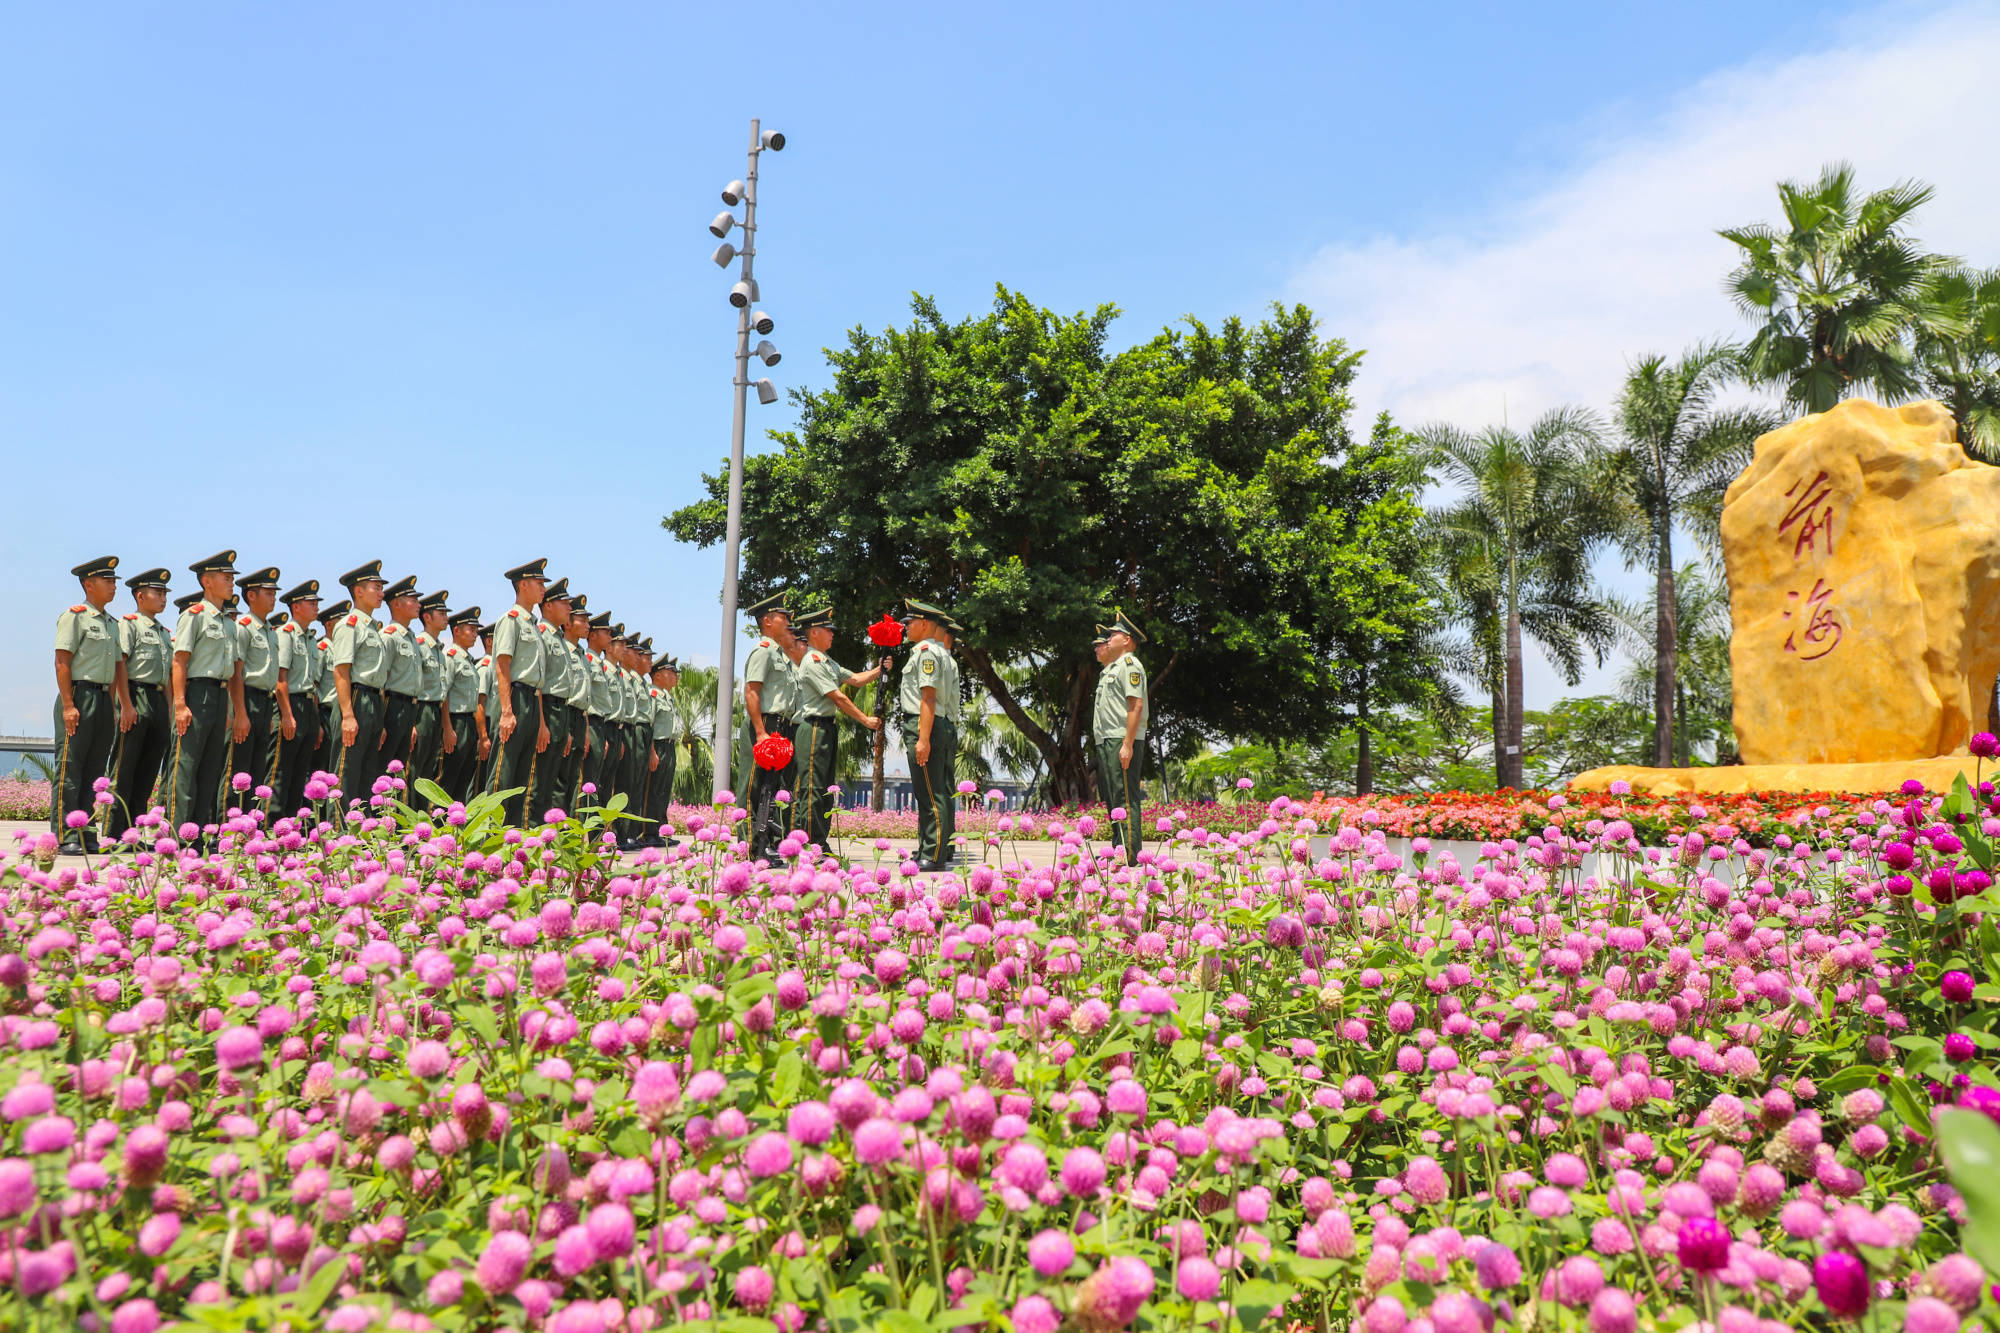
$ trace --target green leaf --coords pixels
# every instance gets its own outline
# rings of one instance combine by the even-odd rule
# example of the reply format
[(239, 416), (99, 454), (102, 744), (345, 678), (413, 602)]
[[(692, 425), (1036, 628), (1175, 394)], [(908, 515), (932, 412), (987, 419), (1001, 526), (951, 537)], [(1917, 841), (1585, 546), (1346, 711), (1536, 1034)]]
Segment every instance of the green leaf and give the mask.
[(778, 1107), (788, 1107), (796, 1098), (802, 1077), (803, 1061), (799, 1051), (795, 1048), (786, 1051), (780, 1056), (775, 1066), (772, 1083), (772, 1100)]
[(1950, 1109), (1942, 1112), (1937, 1121), (1937, 1138), (1952, 1182), (1963, 1198), (1968, 1218), (1960, 1233), (1966, 1247), (1991, 1274), (2000, 1273), (2000, 1126), (1979, 1112)]
[(347, 1265), (344, 1259), (336, 1258), (323, 1265), (298, 1291), (295, 1308), (300, 1315), (309, 1318), (317, 1313), (338, 1287), (347, 1274)]
[(428, 778), (419, 777), (414, 784), (417, 792), (434, 806), (448, 807), (453, 803), (451, 798), (438, 783)]
[(490, 1007), (476, 1003), (466, 1003), (454, 1006), (453, 1012), (458, 1021), (471, 1030), (489, 1045), (498, 1045), (500, 1041), (499, 1019)]
[(1293, 1294), (1293, 1287), (1265, 1280), (1252, 1280), (1238, 1285), (1233, 1293), (1238, 1313), (1245, 1329), (1253, 1329), (1261, 1325), (1264, 1320)]

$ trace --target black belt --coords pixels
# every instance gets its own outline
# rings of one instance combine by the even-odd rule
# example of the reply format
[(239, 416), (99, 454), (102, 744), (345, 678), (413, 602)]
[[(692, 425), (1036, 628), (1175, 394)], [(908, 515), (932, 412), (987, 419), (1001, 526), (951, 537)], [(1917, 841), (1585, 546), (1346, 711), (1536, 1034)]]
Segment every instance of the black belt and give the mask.
[(133, 688), (148, 689), (158, 691), (165, 689), (164, 683), (127, 681)]
[(198, 685), (220, 689), (226, 687), (226, 681), (222, 679), (205, 677), (188, 677), (185, 682), (187, 687), (192, 687)]
[(790, 715), (766, 711), (763, 715), (766, 722), (767, 729), (774, 722), (791, 726), (794, 720)]
[(110, 686), (104, 683), (72, 680), (73, 689), (79, 688), (100, 691), (108, 690)]
[(275, 694), (275, 687), (267, 688), (261, 687), (257, 687), (246, 684), (245, 687), (246, 694), (259, 694), (270, 696)]
[(381, 688), (376, 686), (350, 682), (351, 691), (361, 691), (374, 694), (379, 698), (384, 692)]
[(415, 696), (399, 691), (390, 690), (385, 687), (383, 693), (387, 695), (407, 700), (411, 702), (418, 702)]

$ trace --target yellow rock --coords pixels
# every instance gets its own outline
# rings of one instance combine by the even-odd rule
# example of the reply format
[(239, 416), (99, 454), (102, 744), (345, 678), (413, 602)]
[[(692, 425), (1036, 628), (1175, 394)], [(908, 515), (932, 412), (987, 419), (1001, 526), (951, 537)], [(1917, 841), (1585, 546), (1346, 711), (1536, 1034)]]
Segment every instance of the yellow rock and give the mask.
[[(1985, 729), (2000, 655), (2000, 469), (1973, 461), (1957, 446), (1951, 416), (1941, 404), (1921, 401), (1890, 410), (1864, 400), (1849, 400), (1759, 438), (1753, 462), (1728, 489), (1720, 527), (1731, 593), (1734, 729), (1745, 768), (1693, 770), (1699, 783), (1742, 782), (1745, 786), (1674, 787), (1678, 790), (1883, 790), (1919, 773), (1907, 762), (1962, 753), (1971, 733)], [(1810, 773), (1794, 765), (1883, 765), (1881, 775)]]
[[(1978, 761), (1967, 754), (1926, 759), (1854, 764), (1774, 764), (1672, 769), (1614, 766), (1587, 771), (1570, 780), (1570, 788), (1583, 791), (1605, 791), (1618, 779), (1628, 783), (1632, 792), (1644, 795), (1668, 795), (1680, 793), (1736, 794), (1759, 791), (1796, 792), (1895, 792), (1905, 780), (1918, 779), (1932, 792), (1947, 792), (1961, 772), (1969, 782), (1976, 781)], [(2000, 765), (1989, 759), (1982, 768), (1989, 781), (2000, 771)]]

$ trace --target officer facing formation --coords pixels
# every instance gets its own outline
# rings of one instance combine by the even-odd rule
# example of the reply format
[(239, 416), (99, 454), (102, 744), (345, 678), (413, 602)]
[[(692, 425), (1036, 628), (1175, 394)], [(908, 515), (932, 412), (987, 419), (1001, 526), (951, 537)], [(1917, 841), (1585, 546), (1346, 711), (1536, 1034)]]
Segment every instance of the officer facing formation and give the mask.
[(863, 672), (850, 672), (831, 657), (834, 636), (831, 605), (803, 615), (796, 625), (805, 635), (805, 649), (798, 662), (799, 719), (794, 762), (798, 787), (794, 800), (792, 828), (805, 830), (809, 844), (829, 848), (833, 798), (829, 791), (837, 771), (839, 716), (842, 712), (868, 730), (880, 730), (881, 720), (863, 712), (844, 692), (846, 688), (873, 683), (882, 675), (882, 662)]
[(902, 610), (906, 641), (913, 645), (902, 668), (899, 702), (904, 715), (903, 734), (918, 811), (918, 869), (934, 872), (948, 867), (955, 853), (956, 769), (960, 707), (960, 674), (951, 652), (952, 635), (961, 629), (946, 612), (925, 602), (909, 599)]
[(797, 760), (795, 714), (798, 692), (795, 646), (787, 594), (781, 591), (748, 608), (749, 615), (761, 632), (746, 661), (743, 684), (745, 757), (751, 777), (747, 806), (751, 820), (750, 855), (753, 860), (764, 856), (784, 834), (785, 818), (774, 802), (777, 791), (792, 790), (793, 762), (774, 768), (765, 768), (755, 761), (755, 747), (774, 735), (793, 742), (793, 761)]
[(1110, 836), (1124, 851), (1129, 865), (1136, 863), (1142, 839), (1141, 804), (1145, 740), (1150, 713), (1147, 673), (1133, 651), (1146, 637), (1122, 611), (1115, 611), (1111, 626), (1098, 625), (1093, 648), (1101, 669), (1093, 703), (1092, 734), (1099, 790), (1110, 814)]

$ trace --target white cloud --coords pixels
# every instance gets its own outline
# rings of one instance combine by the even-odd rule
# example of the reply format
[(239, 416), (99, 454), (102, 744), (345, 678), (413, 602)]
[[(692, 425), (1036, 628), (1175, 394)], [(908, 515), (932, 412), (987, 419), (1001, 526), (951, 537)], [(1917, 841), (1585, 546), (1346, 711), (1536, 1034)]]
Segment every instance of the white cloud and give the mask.
[[(1865, 189), (1913, 176), (1937, 187), (1915, 228), (1929, 246), (1985, 266), (2000, 265), (2000, 179), (1992, 169), (1990, 77), (2000, 65), (2000, 5), (1980, 4), (1914, 17), (1901, 10), (1846, 27), (1828, 47), (1779, 62), (1723, 69), (1692, 86), (1653, 121), (1592, 144), (1574, 165), (1514, 204), (1453, 232), (1328, 245), (1291, 276), (1285, 296), (1313, 306), (1327, 330), (1368, 351), (1356, 389), (1361, 422), (1386, 407), (1406, 426), (1441, 420), (1473, 428), (1507, 419), (1518, 425), (1557, 404), (1608, 407), (1630, 358), (1649, 352), (1675, 353), (1699, 340), (1748, 332), (1720, 289), (1736, 251), (1715, 229), (1777, 216), (1775, 181), (1812, 176), (1829, 160), (1851, 160)], [(1551, 669), (1530, 654), (1529, 705), (1541, 707), (1566, 691)], [(1616, 663), (1585, 678), (1584, 691), (1609, 690)], [(1607, 581), (1631, 588), (1611, 561)]]

